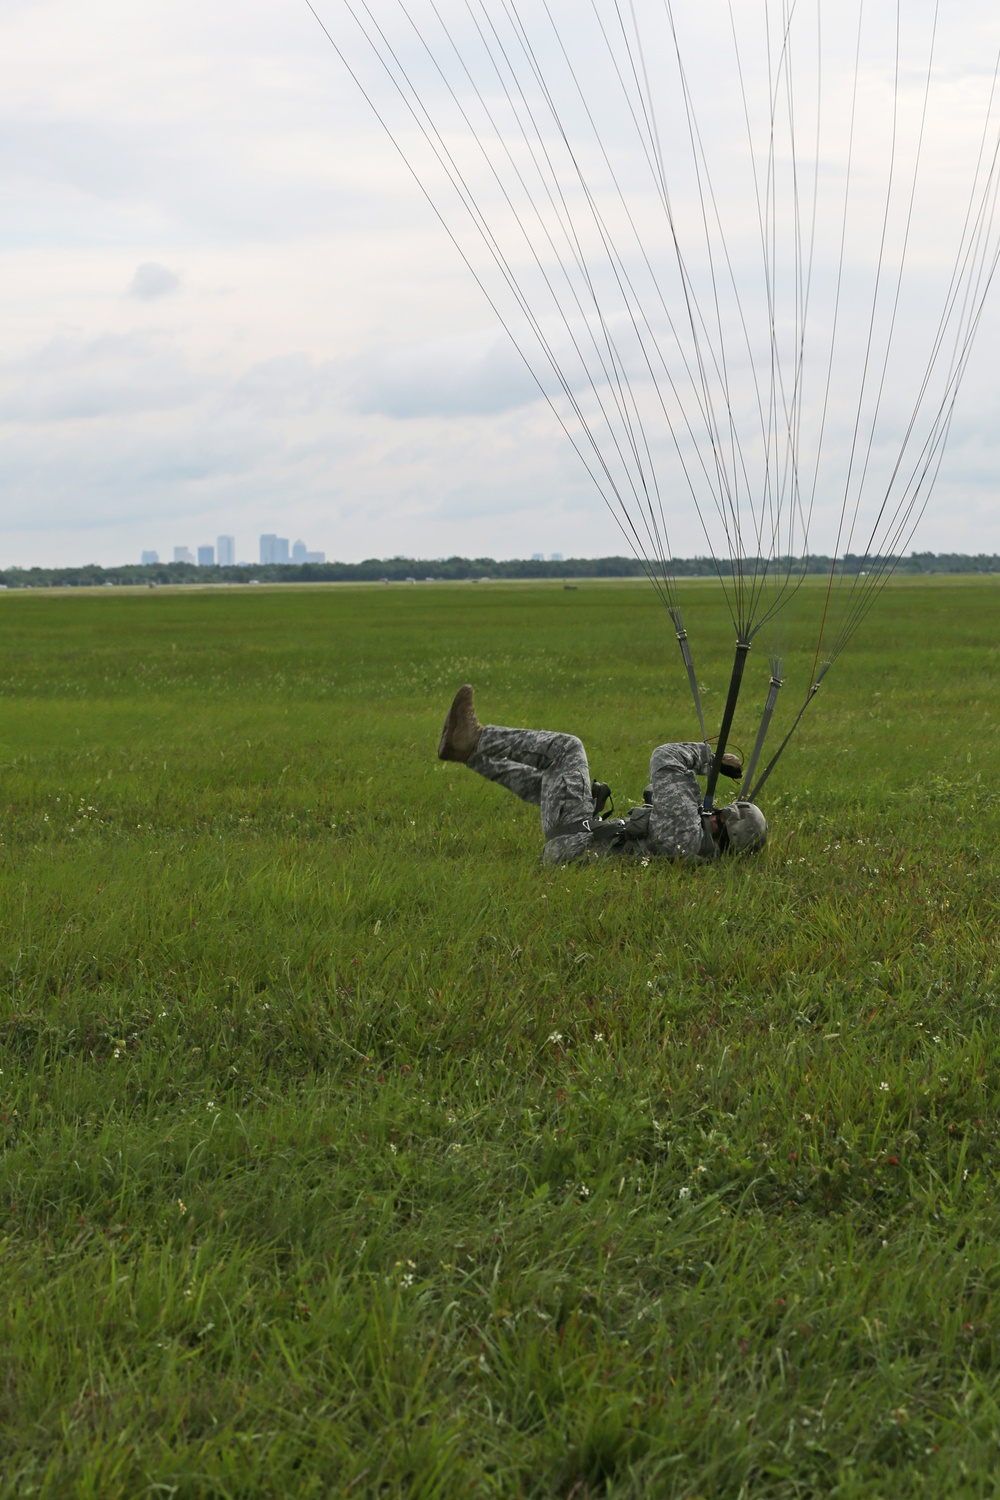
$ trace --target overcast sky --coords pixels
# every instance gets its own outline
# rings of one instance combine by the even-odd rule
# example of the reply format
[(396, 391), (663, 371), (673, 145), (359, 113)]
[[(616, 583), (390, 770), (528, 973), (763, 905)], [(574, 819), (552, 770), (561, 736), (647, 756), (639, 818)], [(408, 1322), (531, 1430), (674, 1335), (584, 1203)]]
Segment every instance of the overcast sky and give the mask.
[[(259, 533), (276, 531), (345, 561), (371, 556), (601, 554), (625, 549), (591, 480), (501, 326), (302, 0), (88, 0), (0, 0), (0, 288), (4, 333), (0, 361), (0, 565), (115, 563), (235, 534), (238, 558), (256, 560)], [(1000, 551), (998, 297), (989, 308), (962, 395), (939, 485), (913, 545), (937, 550)], [(941, 51), (951, 95), (931, 153), (938, 166), (967, 158), (978, 137), (962, 113), (1000, 39), (994, 4), (947, 0), (952, 49)], [(670, 538), (679, 556), (706, 549), (681, 490), (677, 490)], [(715, 43), (704, 25), (689, 32), (691, 76), (711, 73)], [(950, 262), (929, 231), (922, 274), (930, 287)], [(337, 36), (347, 37), (341, 0), (316, 0)], [(710, 154), (733, 120), (703, 118)], [(906, 339), (923, 348), (916, 316), (908, 317)], [(677, 9), (705, 18), (704, 5), (685, 0)], [(941, 177), (942, 220), (954, 213)]]

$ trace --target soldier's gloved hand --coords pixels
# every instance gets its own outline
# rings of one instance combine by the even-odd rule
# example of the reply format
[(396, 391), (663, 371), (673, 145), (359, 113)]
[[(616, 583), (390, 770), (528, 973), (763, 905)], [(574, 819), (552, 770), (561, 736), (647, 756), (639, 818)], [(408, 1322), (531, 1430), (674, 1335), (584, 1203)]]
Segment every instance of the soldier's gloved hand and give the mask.
[(733, 779), (739, 778), (742, 774), (743, 767), (740, 758), (732, 752), (726, 752), (722, 757), (720, 765), (720, 774)]

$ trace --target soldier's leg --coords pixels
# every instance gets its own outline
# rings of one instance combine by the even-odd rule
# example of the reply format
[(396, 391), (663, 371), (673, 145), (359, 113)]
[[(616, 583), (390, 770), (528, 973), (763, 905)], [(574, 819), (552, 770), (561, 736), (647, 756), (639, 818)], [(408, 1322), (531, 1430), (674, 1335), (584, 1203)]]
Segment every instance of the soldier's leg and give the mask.
[(540, 806), (543, 830), (548, 834), (556, 825), (591, 817), (594, 806), (588, 762), (582, 742), (575, 736), (555, 732), (504, 728), (500, 726), (484, 726), (475, 754), (468, 761), (469, 768), (481, 775), (506, 787), (523, 800)]
[(687, 858), (697, 855), (702, 845), (701, 790), (696, 776), (706, 772), (711, 762), (712, 750), (697, 741), (659, 745), (652, 753), (650, 765), (650, 785), (643, 796), (652, 804), (649, 829), (649, 842), (654, 852), (669, 858)]

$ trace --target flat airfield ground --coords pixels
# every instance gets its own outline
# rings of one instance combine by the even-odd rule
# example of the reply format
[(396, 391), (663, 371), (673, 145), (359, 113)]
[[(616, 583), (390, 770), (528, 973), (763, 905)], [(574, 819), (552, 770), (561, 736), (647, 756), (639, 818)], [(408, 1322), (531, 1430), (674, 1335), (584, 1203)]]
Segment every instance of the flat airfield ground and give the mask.
[[(484, 719), (578, 731), (621, 807), (641, 797), (651, 745), (697, 734), (678, 651), (653, 591), (631, 585), (507, 585), (11, 594), (0, 598), (0, 1194), (0, 1495), (645, 1497), (995, 1495), (1000, 1425), (1000, 1074), (997, 949), (1000, 592), (990, 580), (892, 584), (831, 674), (763, 800), (773, 835), (759, 859), (694, 868), (618, 863), (545, 871), (536, 812), (433, 753), (454, 687), (473, 680)], [(721, 710), (734, 635), (716, 587), (685, 585), (685, 613), (711, 718)], [(823, 593), (801, 592), (787, 658), (805, 683)], [(734, 739), (748, 747), (767, 677), (756, 661)]]

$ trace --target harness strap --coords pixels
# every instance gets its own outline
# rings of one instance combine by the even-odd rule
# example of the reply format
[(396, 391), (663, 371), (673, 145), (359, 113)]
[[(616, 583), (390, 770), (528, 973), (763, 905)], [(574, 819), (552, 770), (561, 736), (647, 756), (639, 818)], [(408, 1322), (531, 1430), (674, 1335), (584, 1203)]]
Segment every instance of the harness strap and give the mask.
[(602, 821), (595, 815), (590, 817), (570, 822), (560, 823), (549, 829), (546, 835), (546, 841), (587, 832), (597, 843), (610, 843), (622, 838), (627, 825), (625, 819), (615, 819)]

